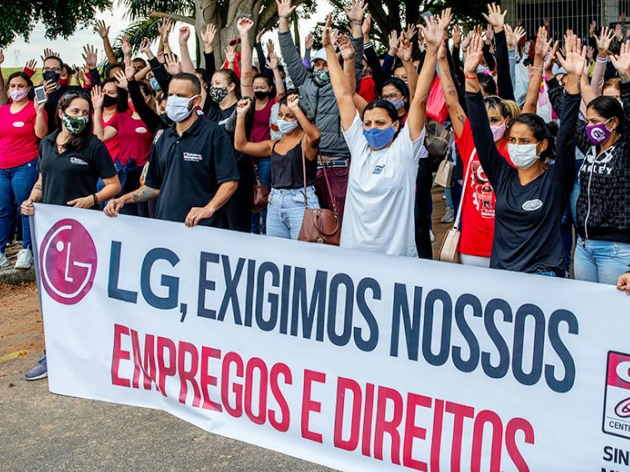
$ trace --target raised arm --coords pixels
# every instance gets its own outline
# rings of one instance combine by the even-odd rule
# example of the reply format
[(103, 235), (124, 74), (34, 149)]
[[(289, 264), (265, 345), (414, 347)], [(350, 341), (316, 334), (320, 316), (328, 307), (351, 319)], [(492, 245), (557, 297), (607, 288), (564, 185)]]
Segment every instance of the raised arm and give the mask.
[(4, 61), (4, 53), (2, 49), (0, 49), (0, 105), (3, 105), (7, 103), (8, 99), (5, 82), (4, 79), (1, 68), (2, 64)]
[(113, 64), (117, 62), (116, 56), (114, 52), (108, 36), (110, 28), (111, 27), (107, 26), (103, 20), (96, 20), (95, 28), (97, 33), (102, 39), (105, 52), (109, 63)]
[(102, 110), (104, 94), (100, 86), (94, 86), (91, 91), (91, 99), (94, 110), (93, 125), (93, 134), (100, 140), (104, 142), (114, 138), (117, 134), (117, 129), (111, 126), (103, 127), (102, 122)]
[(180, 27), (178, 40), (180, 49), (180, 58), (182, 66), (181, 65), (182, 72), (185, 72), (193, 74), (195, 73), (195, 68), (193, 63), (191, 57), (188, 46), (188, 40), (191, 34), (190, 29), (186, 26), (185, 26), (181, 28)]
[(409, 91), (410, 91), (410, 101), (413, 101), (415, 94), (418, 81), (418, 73), (413, 63), (412, 55), (413, 43), (411, 39), (407, 39), (405, 33), (402, 33), (396, 51), (396, 56), (400, 59), (407, 74)]
[(244, 97), (254, 97), (253, 86), (253, 79), (254, 77), (252, 63), (252, 50), (249, 41), (249, 30), (253, 27), (254, 23), (250, 18), (240, 18), (237, 23), (237, 27), (241, 41), (241, 95)]
[(304, 133), (304, 145), (305, 155), (309, 160), (313, 161), (317, 159), (321, 134), (319, 130), (306, 116), (299, 106), (299, 96), (296, 94), (292, 94), (287, 99), (287, 104), (289, 108), (296, 117)]
[(273, 74), (273, 78), (276, 90), (276, 96), (277, 100), (282, 99), (286, 94), (285, 86), (280, 73), (279, 66), (279, 60), (274, 51), (272, 50), (269, 54), (268, 66), (271, 70)]
[(626, 42), (621, 45), (619, 56), (613, 56), (611, 60), (621, 79), (621, 98), (623, 103), (624, 113), (624, 121), (623, 126), (624, 130), (630, 129), (630, 42)]
[(410, 106), (406, 126), (408, 126), (411, 140), (414, 141), (420, 137), (426, 121), (426, 107), (434, 76), (437, 62), (437, 54), (445, 36), (445, 28), (444, 24), (450, 23), (451, 15), (451, 9), (447, 8), (443, 13), (439, 24), (434, 16), (425, 17), (426, 27), (420, 25), (420, 29), (424, 35), (426, 42), (426, 50), (424, 60), (418, 81), (415, 94)]
[(290, 76), (295, 86), (298, 87), (304, 84), (309, 75), (304, 65), (291, 36), (289, 29), (289, 19), (297, 7), (292, 5), (291, 0), (276, 0), (279, 19), (279, 32), (278, 36), (283, 58), (285, 62)]
[(356, 116), (357, 110), (354, 104), (353, 97), (355, 93), (347, 79), (339, 63), (330, 37), (331, 29), (332, 14), (329, 14), (322, 35), (322, 40), (327, 56), (327, 60), (330, 78), (333, 89), (338, 104), (342, 127), (345, 132), (350, 128)]
[(213, 50), (213, 43), (216, 33), (216, 28), (213, 23), (208, 23), (205, 28), (200, 31), (200, 35), (204, 46), (204, 57), (205, 63), (206, 77), (205, 78), (207, 82), (210, 82), (216, 70), (216, 66), (215, 61)]
[(534, 63), (530, 71), (530, 78), (525, 103), (523, 107), (523, 113), (536, 113), (539, 93), (542, 80), (544, 60), (544, 58), (550, 50), (553, 39), (547, 40), (547, 29), (541, 26), (538, 31), (538, 35), (536, 41)]
[(274, 141), (269, 140), (255, 143), (248, 141), (247, 134), (245, 127), (247, 119), (247, 115), (251, 109), (252, 101), (250, 98), (243, 98), (238, 102), (236, 112), (237, 112), (236, 123), (234, 138), (234, 149), (244, 154), (255, 157), (269, 157), (271, 154)]
[(595, 36), (598, 52), (597, 54), (590, 87), (596, 97), (602, 95), (605, 74), (610, 45), (614, 37), (614, 30), (607, 28), (603, 28), (599, 37)]
[(505, 27), (505, 17), (507, 10), (502, 12), (500, 7), (493, 3), (488, 5), (488, 14), (482, 14), (492, 28), (496, 43), (496, 59), (498, 67), (497, 74), (498, 89), (500, 97), (507, 100), (514, 100), (514, 93), (509, 68), (509, 63), (508, 48)]
[(452, 77), (446, 54), (446, 45), (442, 44), (438, 52), (438, 56), (440, 76), (440, 80), (445, 97), (446, 104), (449, 112), (449, 116), (452, 123), (454, 134), (460, 138), (467, 118), (463, 109), (459, 101), (458, 93)]

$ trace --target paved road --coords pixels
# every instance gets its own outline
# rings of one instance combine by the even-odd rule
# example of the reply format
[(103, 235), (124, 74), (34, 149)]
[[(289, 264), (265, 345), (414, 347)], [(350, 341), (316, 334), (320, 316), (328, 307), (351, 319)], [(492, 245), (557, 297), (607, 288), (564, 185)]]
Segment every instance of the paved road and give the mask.
[(159, 411), (61, 396), (49, 393), (47, 379), (29, 383), (22, 379), (24, 370), (30, 368), (37, 359), (31, 354), (0, 363), (0, 472), (7, 472), (172, 472), (204, 471), (221, 472), (285, 471), (300, 472), (332, 471), (327, 468), (206, 432), (169, 414)]

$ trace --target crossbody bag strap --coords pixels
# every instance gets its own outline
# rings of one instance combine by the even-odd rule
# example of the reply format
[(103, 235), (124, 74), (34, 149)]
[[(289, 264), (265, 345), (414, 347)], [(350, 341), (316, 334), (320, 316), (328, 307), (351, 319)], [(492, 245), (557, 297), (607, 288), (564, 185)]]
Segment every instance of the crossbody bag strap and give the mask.
[(303, 169), (303, 174), (304, 196), (304, 204), (306, 210), (308, 208), (307, 199), (307, 195), (306, 174), (306, 159), (304, 147), (304, 138), (302, 138), (301, 143), (301, 149)]
[(322, 156), (318, 152), (318, 157), (322, 165), (322, 169), (323, 171), (330, 200), (332, 204), (334, 213), (336, 214), (337, 213), (335, 197), (334, 199), (329, 182), (329, 180), (327, 174), (327, 170)]
[(470, 174), (470, 171), (474, 157), (476, 153), (476, 147), (472, 152), (470, 156), (469, 162), (467, 166), (463, 181), (463, 185), (459, 204), (457, 213), (454, 224), (454, 228), (458, 230), (459, 228), (461, 217), (463, 203), (465, 194), (467, 187), (468, 178)]

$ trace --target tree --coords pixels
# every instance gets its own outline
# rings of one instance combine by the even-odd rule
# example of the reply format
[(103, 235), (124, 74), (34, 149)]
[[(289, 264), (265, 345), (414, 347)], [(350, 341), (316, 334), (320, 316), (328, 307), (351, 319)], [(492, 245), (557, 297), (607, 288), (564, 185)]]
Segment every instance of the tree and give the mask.
[[(199, 32), (209, 23), (213, 23), (216, 27), (218, 32), (215, 38), (214, 48), (218, 63), (223, 61), (223, 50), (231, 38), (238, 35), (236, 24), (239, 18), (246, 17), (254, 20), (254, 26), (250, 32), (252, 41), (259, 30), (271, 30), (278, 22), (277, 9), (275, 0), (185, 0), (181, 1), (163, 0), (119, 0), (121, 4), (128, 8), (128, 16), (137, 22), (132, 25), (132, 34), (130, 40), (133, 44), (137, 45), (145, 34), (150, 37), (156, 37), (157, 31), (154, 26), (155, 21), (147, 20), (147, 18), (161, 18), (166, 17), (187, 23), (196, 27), (199, 42)], [(316, 0), (294, 0), (294, 4), (301, 6), (301, 15), (306, 18), (315, 10)]]
[(78, 26), (92, 21), (97, 11), (112, 7), (112, 0), (24, 0), (20, 1), (4, 0), (0, 9), (0, 47), (4, 47), (14, 41), (17, 36), (23, 36), (27, 39), (38, 21), (42, 20), (46, 29), (46, 37), (53, 39), (59, 36), (66, 38), (72, 34)]

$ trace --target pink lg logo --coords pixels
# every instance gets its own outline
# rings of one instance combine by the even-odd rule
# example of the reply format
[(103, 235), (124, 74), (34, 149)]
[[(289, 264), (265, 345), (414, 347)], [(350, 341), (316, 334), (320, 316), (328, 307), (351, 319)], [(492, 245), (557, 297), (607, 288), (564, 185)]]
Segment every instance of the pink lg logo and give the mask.
[(94, 242), (86, 229), (77, 221), (70, 219), (65, 219), (56, 223), (49, 231), (43, 241), (40, 252), (41, 281), (48, 295), (57, 302), (67, 305), (72, 305), (80, 302), (91, 289), (97, 268), (97, 254)]

